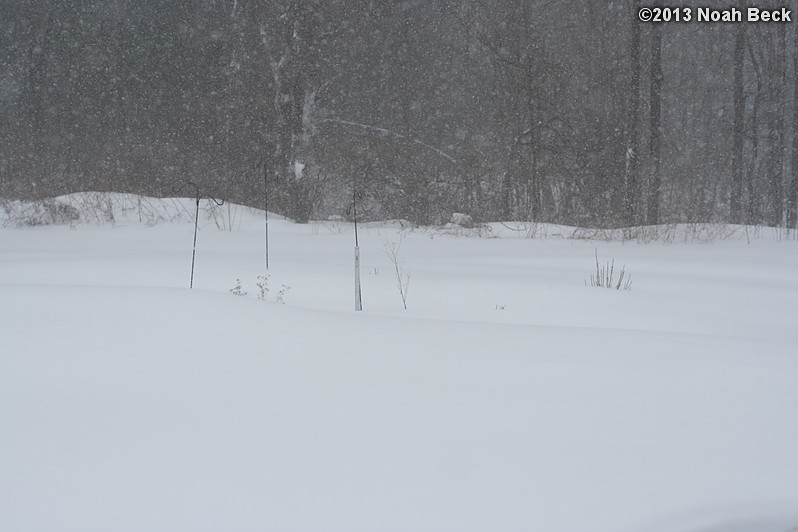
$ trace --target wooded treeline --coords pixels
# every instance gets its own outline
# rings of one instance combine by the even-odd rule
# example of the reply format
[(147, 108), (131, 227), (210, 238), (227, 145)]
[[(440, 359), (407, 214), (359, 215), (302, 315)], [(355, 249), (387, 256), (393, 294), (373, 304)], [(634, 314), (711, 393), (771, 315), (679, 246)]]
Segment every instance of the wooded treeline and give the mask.
[[(798, 52), (798, 24), (640, 23), (637, 16), (640, 0), (406, 0), (0, 0), (0, 197), (44, 197), (85, 190), (120, 191), (164, 196), (185, 178), (199, 183), (212, 194), (261, 208), (269, 187), (269, 208), (298, 221), (348, 215), (356, 186), (360, 212), (372, 219), (404, 218), (421, 224), (447, 222), (454, 212), (470, 214), (475, 220), (534, 220), (598, 227), (695, 221), (734, 222), (795, 227), (798, 204)], [(761, 1), (758, 7), (782, 7), (784, 3)], [(712, 7), (745, 6), (740, 0)]]

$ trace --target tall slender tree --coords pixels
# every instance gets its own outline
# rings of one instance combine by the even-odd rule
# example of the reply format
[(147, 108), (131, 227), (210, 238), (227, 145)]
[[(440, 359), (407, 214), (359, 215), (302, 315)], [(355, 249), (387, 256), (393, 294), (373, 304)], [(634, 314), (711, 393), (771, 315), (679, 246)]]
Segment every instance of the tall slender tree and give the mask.
[[(733, 144), (731, 156), (730, 217), (730, 221), (734, 223), (741, 223), (743, 219), (743, 167), (745, 98), (744, 97), (744, 71), (746, 24), (737, 24), (735, 28), (735, 43), (733, 61), (733, 110), (734, 114), (733, 121)], [(745, 0), (740, 0), (739, 5), (742, 9)]]
[(768, 172), (769, 188), (769, 196), (772, 210), (770, 214), (769, 223), (774, 226), (778, 226), (783, 223), (784, 205), (784, 171), (785, 145), (785, 126), (784, 113), (786, 90), (786, 24), (780, 24), (776, 31), (775, 53), (769, 74), (770, 118), (768, 136), (768, 140), (772, 154), (769, 160)]
[(792, 153), (791, 180), (787, 197), (787, 227), (798, 229), (798, 24), (793, 24), (793, 83), (793, 109), (792, 132)]
[(662, 128), (661, 110), (663, 78), (662, 61), (662, 32), (661, 23), (653, 23), (651, 29), (650, 112), (650, 169), (647, 212), (646, 217), (647, 224), (658, 224), (660, 216), (661, 178), (660, 172), (661, 162), (661, 150)]
[(632, 11), (629, 18), (631, 22), (630, 55), (630, 71), (626, 131), (625, 176), (624, 182), (625, 214), (625, 223), (630, 226), (635, 225), (638, 220), (639, 182), (638, 169), (638, 129), (640, 109), (640, 82), (641, 72), (640, 49), (641, 32), (640, 23), (637, 14), (640, 8), (640, 0), (632, 0)]

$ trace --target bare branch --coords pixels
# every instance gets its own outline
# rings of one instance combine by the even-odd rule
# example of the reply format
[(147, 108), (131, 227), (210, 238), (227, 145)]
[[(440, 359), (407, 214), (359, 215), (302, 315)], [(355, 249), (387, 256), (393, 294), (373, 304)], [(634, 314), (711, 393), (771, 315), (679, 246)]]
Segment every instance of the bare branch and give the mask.
[(403, 139), (420, 145), (436, 153), (454, 164), (459, 165), (458, 161), (453, 157), (445, 152), (418, 139), (401, 134), (384, 128), (345, 120), (337, 119), (328, 118), (317, 120), (320, 122), (332, 123), (356, 127), (381, 133)]

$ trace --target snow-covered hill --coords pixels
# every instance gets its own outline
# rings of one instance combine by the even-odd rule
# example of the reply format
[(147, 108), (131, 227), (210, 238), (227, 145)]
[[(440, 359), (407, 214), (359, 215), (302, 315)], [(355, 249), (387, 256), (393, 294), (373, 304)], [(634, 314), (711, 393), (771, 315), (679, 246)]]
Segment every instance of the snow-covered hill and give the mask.
[[(193, 290), (188, 289), (193, 238), (193, 201), (105, 195), (107, 210), (89, 209), (85, 194), (59, 198), (79, 214), (60, 226), (0, 228), (0, 529), (4, 531), (286, 531), (396, 531), (786, 532), (798, 522), (798, 242), (743, 227), (710, 242), (637, 243), (574, 239), (573, 228), (493, 224), (480, 237), (456, 227), (411, 230), (395, 222), (360, 227), (364, 313), (353, 312), (353, 227), (340, 221), (297, 225), (278, 219), (270, 220), (270, 271), (264, 271), (263, 213), (234, 205), (201, 209)], [(632, 274), (631, 291), (588, 287), (597, 255)], [(411, 279), (405, 312), (386, 247), (399, 244), (399, 263)], [(230, 294), (239, 279), (244, 296)]]

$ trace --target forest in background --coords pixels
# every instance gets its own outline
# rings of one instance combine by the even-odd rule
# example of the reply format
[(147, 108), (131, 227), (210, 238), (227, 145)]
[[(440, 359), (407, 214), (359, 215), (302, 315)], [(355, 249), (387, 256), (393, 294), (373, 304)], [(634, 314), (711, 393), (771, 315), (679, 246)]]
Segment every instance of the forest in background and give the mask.
[[(469, 214), (475, 221), (510, 220), (562, 223), (587, 227), (615, 227), (676, 222), (721, 222), (796, 227), (798, 210), (798, 32), (796, 23), (641, 23), (637, 16), (640, 0), (387, 0), (0, 0), (0, 197), (33, 199), (91, 190), (170, 196), (183, 180), (194, 181), (210, 194), (250, 206), (270, 209), (299, 222), (333, 216), (351, 217), (354, 195), (364, 219), (406, 219), (419, 224), (446, 223), (455, 212)], [(747, 5), (743, 0), (709, 3), (717, 9)], [(784, 8), (785, 2), (761, 1), (758, 7)], [(704, 5), (686, 0), (684, 7)]]

